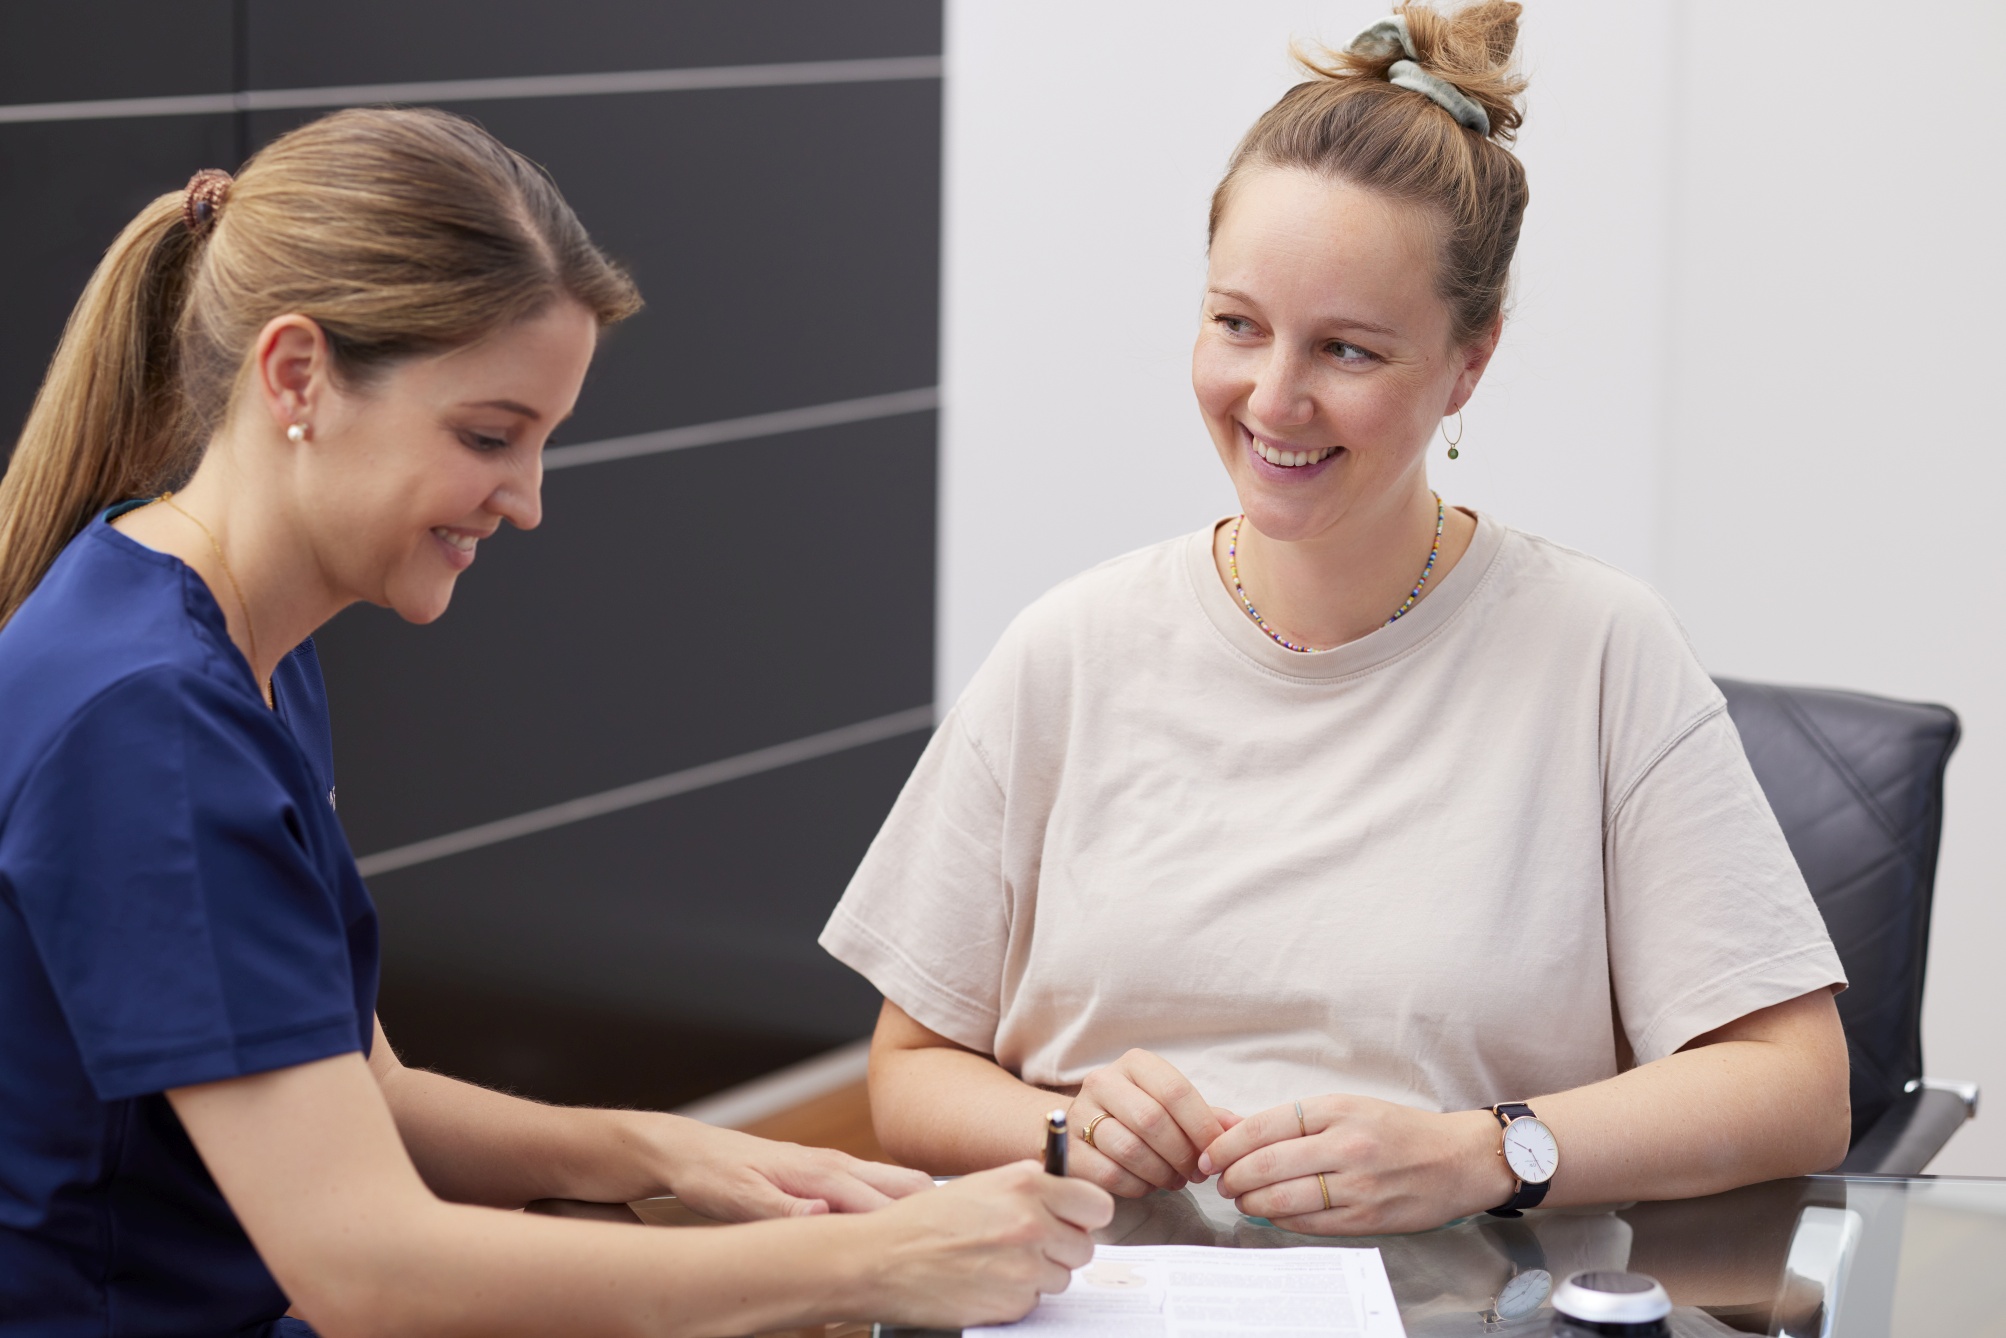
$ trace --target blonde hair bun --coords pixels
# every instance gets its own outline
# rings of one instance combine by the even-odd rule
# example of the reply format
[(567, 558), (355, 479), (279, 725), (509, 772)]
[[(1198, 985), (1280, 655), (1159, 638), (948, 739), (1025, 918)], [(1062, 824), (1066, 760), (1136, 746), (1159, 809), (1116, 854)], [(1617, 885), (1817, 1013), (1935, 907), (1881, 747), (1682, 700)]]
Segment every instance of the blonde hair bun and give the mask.
[[(1481, 111), (1484, 127), (1462, 122), (1499, 144), (1511, 143), (1524, 117), (1519, 102), (1527, 83), (1513, 61), (1523, 6), (1513, 0), (1481, 0), (1444, 13), (1422, 2), (1397, 4), (1392, 19), (1374, 25), (1347, 49), (1311, 53), (1298, 47), (1294, 55), (1307, 71), (1326, 79), (1370, 78), (1400, 82), (1391, 67), (1411, 58), (1424, 74), (1445, 83)], [(1366, 38), (1397, 27), (1406, 40), (1402, 43)], [(1441, 98), (1434, 99), (1454, 116), (1457, 111)]]

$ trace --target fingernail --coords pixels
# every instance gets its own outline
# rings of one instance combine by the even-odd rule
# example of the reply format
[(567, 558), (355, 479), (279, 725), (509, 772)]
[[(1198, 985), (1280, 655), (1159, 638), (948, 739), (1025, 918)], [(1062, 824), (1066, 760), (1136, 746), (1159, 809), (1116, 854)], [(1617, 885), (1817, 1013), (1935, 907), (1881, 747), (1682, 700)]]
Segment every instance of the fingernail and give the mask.
[(1214, 1172), (1215, 1168), (1208, 1153), (1202, 1153), (1197, 1163), (1199, 1171), (1207, 1177)]

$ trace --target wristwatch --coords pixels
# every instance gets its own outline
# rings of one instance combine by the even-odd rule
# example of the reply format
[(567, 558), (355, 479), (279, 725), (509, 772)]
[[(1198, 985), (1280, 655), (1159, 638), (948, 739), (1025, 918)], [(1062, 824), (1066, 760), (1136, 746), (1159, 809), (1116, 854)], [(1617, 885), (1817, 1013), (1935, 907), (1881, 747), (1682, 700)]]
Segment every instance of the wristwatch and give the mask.
[(1559, 1161), (1559, 1150), (1553, 1133), (1524, 1102), (1504, 1102), (1489, 1107), (1502, 1129), (1499, 1153), (1516, 1179), (1514, 1193), (1506, 1202), (1487, 1211), (1494, 1217), (1518, 1217), (1524, 1209), (1537, 1206), (1544, 1198)]

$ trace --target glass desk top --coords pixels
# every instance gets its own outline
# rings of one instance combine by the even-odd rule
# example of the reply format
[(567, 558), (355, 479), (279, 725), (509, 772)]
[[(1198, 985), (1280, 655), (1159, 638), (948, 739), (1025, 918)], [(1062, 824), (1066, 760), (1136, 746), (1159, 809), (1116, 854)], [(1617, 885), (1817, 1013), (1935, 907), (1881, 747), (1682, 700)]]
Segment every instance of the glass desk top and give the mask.
[[(1817, 1176), (1758, 1185), (1702, 1199), (1575, 1210), (1534, 1211), (1514, 1221), (1479, 1216), (1415, 1235), (1344, 1239), (1299, 1236), (1239, 1215), (1206, 1187), (1121, 1203), (1113, 1223), (1096, 1238), (1110, 1244), (1192, 1244), (1256, 1248), (1323, 1244), (1380, 1247), (1408, 1335), (1546, 1335), (1553, 1319), (1546, 1295), (1567, 1273), (1586, 1268), (1630, 1269), (1657, 1277), (1673, 1299), (1672, 1333), (1682, 1335), (1756, 1334), (1852, 1338), (2006, 1338), (2006, 1180)], [(884, 1337), (917, 1338), (921, 1331), (881, 1327)]]

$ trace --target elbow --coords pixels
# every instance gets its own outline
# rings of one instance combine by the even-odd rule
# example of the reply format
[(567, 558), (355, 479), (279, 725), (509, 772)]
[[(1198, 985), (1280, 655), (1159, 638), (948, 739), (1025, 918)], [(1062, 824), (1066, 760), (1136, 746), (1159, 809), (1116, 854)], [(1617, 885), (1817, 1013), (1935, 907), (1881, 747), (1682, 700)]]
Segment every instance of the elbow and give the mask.
[(1852, 1127), (1848, 1086), (1842, 1074), (1835, 1099), (1830, 1102), (1817, 1145), (1819, 1154), (1814, 1160), (1813, 1171), (1829, 1171), (1836, 1168), (1844, 1161), (1850, 1150)]
[(874, 1135), (881, 1149), (898, 1164), (924, 1170), (926, 1150), (913, 1136), (912, 1121), (901, 1116), (905, 1105), (893, 1091), (897, 1084), (890, 1071), (896, 1061), (888, 1060), (881, 1065), (877, 1047), (873, 1047), (867, 1092)]
[(1806, 1174), (1830, 1171), (1844, 1161), (1850, 1149), (1852, 1129), (1849, 1067), (1842, 1047), (1834, 1062), (1823, 1063), (1803, 1094), (1806, 1100), (1792, 1105), (1801, 1113), (1791, 1122), (1790, 1137), (1799, 1150), (1789, 1174)]
[(384, 1280), (364, 1278), (325, 1279), (321, 1284), (306, 1287), (293, 1297), (293, 1311), (306, 1321), (319, 1338), (411, 1338), (436, 1331), (437, 1314), (423, 1315), (407, 1290), (383, 1284)]
[(399, 1229), (372, 1240), (360, 1233), (321, 1237), (289, 1258), (269, 1259), (273, 1274), (293, 1303), (293, 1312), (303, 1318), (320, 1338), (392, 1338), (436, 1332), (439, 1317), (433, 1304), (434, 1292), (419, 1283), (422, 1278), (437, 1276), (438, 1254), (428, 1233)]

